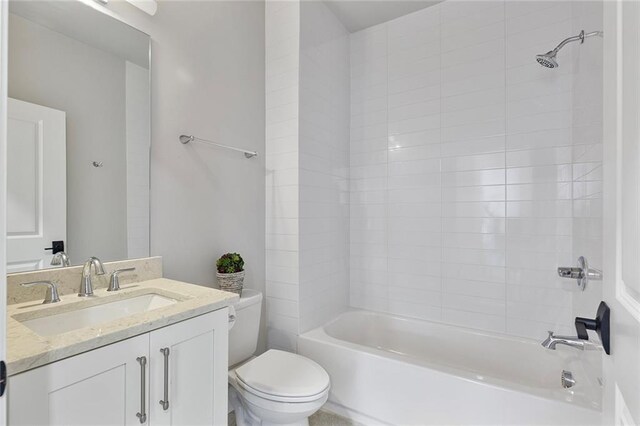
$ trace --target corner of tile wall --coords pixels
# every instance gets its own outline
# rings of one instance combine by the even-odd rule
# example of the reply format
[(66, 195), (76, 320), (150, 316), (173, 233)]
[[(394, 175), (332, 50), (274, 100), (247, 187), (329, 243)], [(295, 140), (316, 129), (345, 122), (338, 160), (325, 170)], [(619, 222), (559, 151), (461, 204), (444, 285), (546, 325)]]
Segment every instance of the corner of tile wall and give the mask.
[(266, 141), (265, 145), (266, 155), (266, 275), (265, 298), (268, 347), (295, 351), (298, 332), (299, 237), (299, 211), (298, 204), (299, 182), (299, 57), (300, 35), (300, 1), (267, 1), (265, 12), (265, 54), (266, 64), (265, 73)]
[(297, 350), (297, 337), (300, 333), (323, 323), (348, 307), (348, 228), (349, 66), (349, 34), (332, 12), (321, 2), (267, 2), (266, 17), (266, 107), (267, 121), (266, 144), (267, 157), (266, 200), (266, 251), (267, 275), (266, 298), (268, 347), (293, 351)]

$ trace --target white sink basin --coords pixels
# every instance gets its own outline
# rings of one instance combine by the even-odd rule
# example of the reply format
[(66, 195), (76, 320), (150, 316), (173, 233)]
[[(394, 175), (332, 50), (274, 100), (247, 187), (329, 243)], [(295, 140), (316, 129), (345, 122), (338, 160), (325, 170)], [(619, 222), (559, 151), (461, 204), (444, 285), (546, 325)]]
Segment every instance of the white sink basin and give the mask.
[(50, 336), (104, 323), (117, 319), (126, 317), (135, 314), (149, 311), (171, 305), (177, 303), (177, 300), (155, 294), (145, 294), (129, 298), (61, 313), (28, 320), (20, 322), (41, 336)]

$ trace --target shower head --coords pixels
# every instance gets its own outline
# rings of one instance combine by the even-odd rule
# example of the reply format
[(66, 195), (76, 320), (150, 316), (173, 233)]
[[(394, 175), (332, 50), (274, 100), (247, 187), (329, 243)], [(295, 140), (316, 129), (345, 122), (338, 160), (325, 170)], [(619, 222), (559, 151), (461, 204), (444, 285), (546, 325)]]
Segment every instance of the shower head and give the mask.
[(536, 55), (536, 59), (539, 64), (544, 67), (549, 68), (555, 68), (559, 66), (558, 62), (556, 60), (557, 51), (555, 49), (544, 54)]
[(536, 61), (542, 66), (548, 68), (555, 68), (560, 67), (556, 59), (557, 53), (567, 44), (571, 42), (578, 41), (582, 44), (586, 38), (598, 35), (598, 36), (602, 36), (602, 31), (596, 31), (585, 34), (583, 29), (578, 35), (567, 38), (560, 43), (556, 48), (544, 54), (536, 55)]

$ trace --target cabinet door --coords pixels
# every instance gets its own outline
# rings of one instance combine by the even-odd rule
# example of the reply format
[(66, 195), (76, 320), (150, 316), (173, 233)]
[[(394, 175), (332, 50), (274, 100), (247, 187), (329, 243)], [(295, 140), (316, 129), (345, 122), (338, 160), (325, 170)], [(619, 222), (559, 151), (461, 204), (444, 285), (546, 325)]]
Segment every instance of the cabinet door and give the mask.
[(153, 426), (168, 425), (227, 425), (228, 308), (219, 310), (157, 330), (150, 333), (150, 421)]
[[(108, 425), (140, 425), (140, 420), (136, 415), (141, 410), (141, 364), (137, 361), (137, 357), (148, 357), (149, 343), (149, 335), (142, 335), (78, 355), (13, 376), (9, 378), (9, 424), (16, 426), (23, 425), (63, 425), (67, 426)], [(148, 389), (147, 382), (144, 389)]]

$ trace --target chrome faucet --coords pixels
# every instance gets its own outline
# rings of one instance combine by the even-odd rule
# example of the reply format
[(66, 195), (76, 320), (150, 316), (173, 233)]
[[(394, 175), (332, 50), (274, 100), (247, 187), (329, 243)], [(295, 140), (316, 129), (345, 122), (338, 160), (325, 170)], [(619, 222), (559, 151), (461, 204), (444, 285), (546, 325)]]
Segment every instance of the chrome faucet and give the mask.
[(93, 295), (93, 289), (91, 277), (91, 267), (93, 264), (95, 271), (96, 275), (104, 275), (105, 271), (101, 261), (96, 257), (90, 257), (85, 263), (82, 272), (81, 284), (79, 293), (78, 294), (79, 297), (87, 297)]
[(548, 331), (548, 337), (541, 344), (544, 348), (552, 350), (556, 350), (556, 345), (564, 345), (572, 347), (580, 350), (591, 349), (597, 349), (601, 348), (601, 346), (590, 341), (581, 339), (579, 337), (563, 336), (558, 336), (554, 335), (552, 331)]
[(67, 254), (63, 251), (54, 254), (52, 259), (50, 263), (50, 265), (55, 266), (59, 266), (66, 267), (70, 266), (70, 260)]

